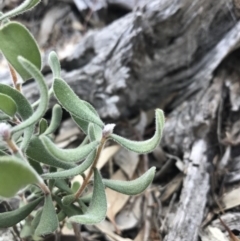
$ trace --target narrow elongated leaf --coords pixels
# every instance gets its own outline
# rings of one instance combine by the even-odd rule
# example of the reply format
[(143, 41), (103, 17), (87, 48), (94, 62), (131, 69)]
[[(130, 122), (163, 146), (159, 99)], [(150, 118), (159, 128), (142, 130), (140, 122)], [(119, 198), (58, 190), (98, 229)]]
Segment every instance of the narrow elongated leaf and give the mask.
[(30, 217), (28, 217), (25, 219), (25, 223), (24, 223), (22, 228), (20, 232), (20, 238), (24, 239), (33, 235), (34, 231), (31, 225)]
[(13, 197), (19, 190), (29, 184), (38, 183), (41, 179), (32, 167), (26, 164), (21, 160), (12, 156), (3, 156), (1, 157), (0, 158), (0, 196), (7, 198)]
[(76, 165), (69, 163), (66, 162), (66, 163), (59, 160), (55, 158), (51, 155), (49, 153), (46, 149), (42, 142), (39, 138), (34, 136), (31, 140), (31, 141), (26, 152), (27, 156), (31, 159), (35, 161), (49, 165), (55, 167), (66, 169), (72, 168)]
[(59, 223), (60, 222), (62, 222), (66, 217), (67, 216), (63, 210), (61, 210), (57, 215)]
[(29, 160), (28, 160), (30, 165), (34, 168), (37, 173), (41, 175), (43, 173), (43, 169), (39, 162), (35, 161), (34, 160), (29, 158)]
[(2, 213), (0, 213), (0, 228), (4, 228), (11, 227), (27, 217), (35, 208), (43, 199), (43, 197), (41, 197), (15, 210)]
[[(73, 115), (71, 115), (71, 116), (74, 121), (87, 136), (88, 132), (88, 128), (89, 122), (87, 121), (83, 121), (85, 120), (80, 119)], [(97, 139), (98, 141), (101, 137), (102, 131), (102, 128), (97, 125), (94, 125), (95, 130), (98, 138)], [(97, 112), (92, 105), (85, 101), (83, 101), (87, 106), (93, 113), (94, 114), (98, 117), (99, 117), (98, 113)]]
[(16, 114), (17, 110), (17, 106), (14, 100), (10, 97), (4, 94), (0, 94), (0, 110), (2, 111), (9, 116), (13, 117)]
[[(52, 179), (48, 181), (48, 186), (50, 191), (52, 192), (53, 189), (55, 185), (56, 180), (54, 179)], [(55, 167), (50, 167), (49, 170), (50, 173), (58, 171), (57, 170), (57, 168)]]
[(55, 182), (55, 186), (61, 190), (62, 191), (66, 192), (68, 194), (72, 194), (72, 190), (71, 189), (66, 182), (66, 180), (60, 179), (56, 179)]
[(91, 109), (85, 104), (85, 102), (78, 98), (78, 97), (72, 90), (68, 85), (66, 82), (61, 79), (56, 78), (55, 77), (53, 86), (54, 92), (54, 93), (56, 97), (63, 107), (73, 115), (77, 117), (86, 121), (94, 123), (100, 126), (101, 127), (105, 126), (104, 125), (100, 118), (93, 113)]
[(90, 123), (86, 121), (76, 117), (77, 116), (72, 115), (71, 116), (74, 121), (87, 136), (88, 134), (88, 125)]
[(39, 209), (36, 213), (31, 223), (32, 228), (35, 230), (37, 227), (40, 221), (42, 213), (42, 209)]
[(25, 67), (20, 64), (18, 60), (18, 56), (22, 56), (36, 66), (37, 69), (41, 70), (41, 56), (36, 42), (31, 34), (24, 26), (19, 23), (15, 22), (9, 22), (0, 29), (0, 49), (3, 54), (11, 65), (19, 74), (23, 80), (27, 80), (33, 77), (27, 70)]
[(156, 130), (154, 135), (151, 139), (144, 141), (133, 141), (122, 137), (115, 134), (111, 134), (110, 137), (111, 139), (115, 141), (121, 145), (125, 148), (131, 151), (142, 154), (152, 152), (159, 144), (161, 139), (164, 123), (164, 115), (162, 110), (158, 109), (157, 109), (155, 113), (156, 123)]
[(60, 106), (61, 105), (56, 104), (56, 106), (55, 104), (52, 110), (52, 116), (51, 121), (49, 126), (44, 133), (46, 135), (48, 135), (54, 133), (56, 131), (60, 124), (62, 119), (62, 110)]
[(53, 203), (51, 196), (52, 195), (47, 195), (46, 197), (45, 195), (45, 200), (41, 216), (39, 223), (35, 231), (35, 235), (39, 235), (38, 236), (42, 235), (46, 235), (51, 233), (55, 231), (58, 227), (58, 220)]
[(69, 194), (71, 195), (67, 195), (62, 198), (62, 201), (63, 205), (66, 205), (64, 206), (69, 205), (74, 202), (75, 198), (75, 194)]
[(93, 123), (89, 123), (88, 128), (88, 135), (90, 139), (91, 142), (96, 140), (96, 138), (94, 128), (94, 124)]
[(40, 138), (45, 146), (47, 151), (54, 157), (60, 160), (62, 160), (69, 163), (74, 162), (78, 162), (82, 160), (95, 148), (96, 148), (99, 143), (98, 141), (95, 141), (83, 146), (80, 146), (76, 148), (72, 149), (62, 149), (56, 146), (49, 138), (45, 136), (41, 136)]
[(107, 207), (107, 203), (104, 186), (99, 172), (95, 167), (94, 172), (94, 188), (93, 193), (92, 200), (88, 209), (83, 215), (79, 215), (70, 217), (69, 220), (70, 222), (74, 222), (82, 224), (95, 224), (100, 222), (106, 217)]
[(20, 124), (12, 128), (12, 133), (14, 133), (21, 130), (38, 122), (40, 119), (45, 113), (47, 109), (48, 105), (49, 98), (48, 95), (48, 89), (43, 76), (39, 70), (31, 63), (27, 60), (22, 57), (18, 57), (18, 59), (21, 64), (31, 75), (36, 81), (38, 84), (40, 92), (40, 103), (37, 109), (33, 114), (33, 115), (26, 120), (24, 121)]
[(2, 21), (6, 19), (7, 18), (11, 18), (20, 14), (22, 14), (22, 13), (30, 10), (38, 4), (41, 0), (25, 0), (22, 4), (10, 11), (4, 14), (0, 17), (0, 21)]
[(153, 167), (150, 169), (140, 177), (134, 180), (130, 181), (125, 181), (111, 180), (103, 179), (103, 182), (105, 186), (111, 189), (124, 194), (129, 195), (136, 195), (144, 191), (151, 183), (154, 177), (155, 173), (155, 167)]
[(76, 206), (72, 204), (67, 206), (63, 205), (60, 198), (56, 196), (55, 195), (54, 199), (57, 203), (58, 205), (68, 217), (70, 217), (76, 215), (82, 214), (82, 213), (79, 207), (76, 207)]
[(100, 141), (102, 137), (102, 128), (95, 124), (94, 123), (94, 128), (95, 140), (99, 140)]
[(85, 161), (78, 166), (67, 170), (55, 172), (56, 173), (47, 173), (42, 175), (42, 178), (45, 179), (63, 179), (73, 177), (77, 175), (81, 174), (89, 168), (93, 162), (96, 156), (96, 150), (93, 150), (88, 156)]
[(86, 195), (81, 197), (80, 200), (85, 203), (90, 203), (90, 202), (92, 198), (92, 193), (90, 193)]
[(0, 121), (6, 121), (10, 119), (10, 117), (4, 113), (0, 113)]
[(53, 73), (53, 77), (56, 78), (60, 78), (61, 70), (61, 68), (59, 60), (57, 55), (53, 50), (49, 55), (48, 59), (48, 63), (51, 68), (51, 69)]
[(48, 123), (46, 119), (42, 118), (41, 119), (39, 123), (39, 135), (40, 135), (45, 132), (48, 127)]
[(83, 100), (83, 102), (92, 112), (94, 114), (98, 117), (99, 117), (98, 113), (94, 107), (88, 102)]
[[(0, 93), (10, 96), (15, 102), (17, 106), (17, 112), (20, 116), (22, 120), (26, 120), (27, 119), (32, 115), (33, 111), (33, 110), (30, 104), (24, 96), (18, 91), (9, 86), (2, 84), (0, 84)], [(24, 129), (24, 135), (23, 140), (21, 144), (20, 148), (24, 151), (28, 145), (31, 137), (32, 137), (34, 130), (34, 126), (29, 126), (28, 128)]]

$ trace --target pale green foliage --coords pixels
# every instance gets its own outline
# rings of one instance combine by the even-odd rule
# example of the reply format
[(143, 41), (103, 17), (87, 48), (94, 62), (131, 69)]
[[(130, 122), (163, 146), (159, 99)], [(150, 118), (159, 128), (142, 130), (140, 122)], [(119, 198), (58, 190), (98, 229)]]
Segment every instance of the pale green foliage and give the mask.
[(33, 183), (37, 183), (39, 179), (37, 174), (34, 170), (34, 169), (27, 165), (17, 158), (12, 156), (4, 156), (0, 157), (0, 196), (7, 198), (14, 196), (18, 190), (29, 184)]
[(56, 53), (52, 51), (49, 55), (48, 61), (49, 65), (51, 68), (54, 78), (60, 78), (61, 70), (60, 62), (59, 61)]
[[(30, 73), (20, 64), (18, 60), (18, 56), (21, 56), (28, 60), (39, 69), (41, 68), (41, 57), (40, 52), (36, 43), (33, 37), (25, 27), (18, 23), (14, 22), (10, 22), (2, 27), (0, 30), (0, 49), (8, 61), (12, 66), (21, 76), (23, 80), (27, 80), (32, 77)], [(17, 33), (17, 38), (16, 36)]]
[(156, 122), (156, 130), (154, 135), (151, 139), (144, 141), (132, 141), (122, 137), (115, 134), (112, 134), (110, 135), (111, 139), (112, 139), (117, 142), (125, 148), (131, 151), (142, 154), (152, 152), (159, 144), (161, 139), (164, 123), (164, 115), (162, 110), (158, 109), (157, 109), (155, 114)]
[(92, 164), (96, 156), (96, 150), (93, 150), (88, 156), (84, 162), (78, 166), (75, 167), (67, 170), (44, 174), (42, 175), (43, 179), (63, 179), (76, 176), (77, 175), (81, 174), (89, 168)]
[(55, 132), (59, 126), (61, 122), (62, 116), (62, 111), (61, 107), (57, 104), (55, 105), (54, 106), (52, 110), (52, 116), (51, 121), (49, 126), (44, 133), (46, 135), (48, 135)]
[[(53, 90), (54, 88), (54, 93), (56, 97), (63, 107), (73, 115), (77, 117), (86, 121), (95, 123), (101, 127), (105, 126), (104, 125), (100, 118), (92, 112), (89, 108), (85, 103), (85, 102), (78, 98), (78, 97), (67, 84), (66, 82), (61, 79), (55, 78), (54, 81)], [(68, 97), (71, 96), (71, 98)]]
[(78, 162), (83, 160), (92, 150), (96, 148), (99, 143), (98, 141), (95, 141), (85, 145), (77, 147), (78, 148), (72, 149), (63, 149), (59, 148), (45, 136), (40, 137), (47, 151), (55, 158), (62, 161), (71, 163), (72, 162)]
[(30, 126), (36, 123), (45, 113), (47, 109), (49, 99), (48, 96), (48, 90), (43, 76), (37, 68), (30, 62), (22, 57), (19, 56), (18, 59), (21, 64), (31, 75), (36, 81), (38, 84), (40, 92), (40, 103), (37, 109), (32, 115), (31, 117), (24, 121), (20, 124), (12, 128), (12, 133), (14, 133), (25, 128)]
[[(7, 198), (14, 196), (19, 190), (23, 194), (30, 193), (29, 202), (24, 206), (16, 210), (0, 214), (0, 228), (12, 226), (26, 218), (21, 235), (25, 238), (31, 236), (35, 238), (54, 232), (58, 227), (58, 223), (68, 217), (69, 221), (84, 224), (95, 224), (102, 221), (106, 217), (107, 207), (105, 188), (107, 187), (124, 194), (133, 195), (143, 192), (152, 182), (155, 172), (154, 166), (144, 174), (134, 180), (127, 181), (102, 179), (101, 175), (96, 167), (105, 143), (111, 139), (131, 151), (139, 153), (147, 153), (152, 151), (159, 145), (164, 125), (164, 113), (160, 110), (156, 109), (156, 131), (151, 139), (139, 142), (127, 139), (113, 133), (115, 124), (104, 124), (97, 112), (91, 104), (79, 98), (61, 77), (61, 67), (55, 51), (50, 53), (48, 61), (53, 74), (53, 83), (49, 90), (44, 77), (41, 73), (41, 59), (39, 49), (34, 39), (27, 29), (19, 23), (11, 22), (8, 18), (22, 13), (30, 9), (37, 4), (40, 0), (26, 0), (19, 7), (5, 14), (0, 14), (0, 50), (8, 62), (24, 81), (32, 77), (37, 83), (41, 98), (31, 105), (21, 92), (18, 81), (13, 78), (14, 88), (0, 83), (0, 196)], [(62, 107), (70, 113), (71, 117), (86, 136), (83, 142), (77, 148), (63, 149), (58, 147), (54, 142), (54, 134), (61, 125), (62, 113)], [(50, 97), (53, 92), (58, 103), (53, 107), (50, 125), (44, 118), (49, 102)], [(71, 178), (77, 175), (82, 175), (84, 182), (69, 185)], [(94, 172), (93, 191), (87, 194), (85, 193)], [(44, 204), (37, 207), (38, 211), (33, 213), (33, 221), (29, 215), (44, 198)]]
[[(19, 116), (20, 116), (22, 120), (25, 120), (31, 117), (33, 110), (30, 104), (24, 96), (18, 91), (9, 86), (5, 85), (0, 83), (0, 93), (2, 93), (12, 98), (16, 104), (17, 106), (17, 112)], [(30, 139), (33, 134), (34, 130), (34, 126), (29, 126), (29, 127), (24, 129), (24, 133), (23, 140), (20, 147), (21, 149), (25, 150), (26, 148), (29, 143)]]
[(38, 4), (41, 0), (27, 0), (25, 1), (20, 5), (16, 8), (4, 14), (0, 17), (0, 21), (2, 21), (7, 18), (11, 18), (23, 13), (30, 10)]
[(106, 196), (103, 183), (100, 175), (98, 170), (95, 167), (94, 172), (94, 188), (93, 193), (92, 200), (89, 207), (86, 212), (82, 215), (72, 216), (69, 220), (70, 222), (74, 222), (84, 224), (95, 224), (100, 222), (105, 218), (107, 210), (107, 203)]
[(26, 218), (35, 208), (43, 199), (42, 197), (40, 198), (39, 198), (22, 207), (15, 210), (2, 213), (0, 213), (0, 228), (5, 228), (10, 227), (17, 224), (18, 223), (22, 220)]
[(31, 159), (40, 163), (42, 163), (55, 167), (57, 167), (65, 169), (73, 168), (74, 166), (75, 165), (67, 162), (64, 162), (53, 157), (46, 149), (42, 142), (39, 138), (34, 136), (31, 140), (31, 141), (26, 152), (27, 156)]
[(153, 167), (150, 169), (144, 174), (140, 177), (136, 179), (131, 181), (127, 181), (111, 180), (103, 179), (103, 182), (105, 186), (111, 189), (124, 194), (129, 195), (136, 195), (142, 192), (152, 183), (155, 173), (155, 167)]
[(51, 195), (47, 195), (45, 198), (45, 200), (39, 223), (35, 231), (35, 234), (39, 236), (40, 235), (44, 235), (49, 234), (55, 231), (58, 227), (58, 220), (52, 200)]
[(9, 116), (13, 117), (16, 114), (17, 110), (17, 106), (14, 100), (10, 97), (4, 94), (0, 94), (0, 110), (2, 111)]

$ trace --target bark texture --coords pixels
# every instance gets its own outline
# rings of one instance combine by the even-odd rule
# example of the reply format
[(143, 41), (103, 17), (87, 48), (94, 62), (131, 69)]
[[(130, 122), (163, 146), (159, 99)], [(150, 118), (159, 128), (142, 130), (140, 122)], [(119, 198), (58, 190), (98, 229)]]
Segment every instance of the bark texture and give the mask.
[[(153, 108), (158, 103), (169, 108), (173, 108), (201, 89), (207, 87), (214, 71), (228, 53), (236, 48), (240, 37), (238, 24), (232, 1), (219, 0), (213, 3), (205, 0), (198, 1), (182, 0), (156, 0), (152, 1), (142, 1), (136, 10), (99, 31), (90, 32), (76, 47), (62, 63), (67, 72), (62, 75), (74, 89), (78, 95), (94, 104), (102, 117), (117, 118), (130, 115), (134, 110)], [(34, 91), (34, 85), (27, 85), (25, 92), (30, 99), (35, 100), (39, 94)]]

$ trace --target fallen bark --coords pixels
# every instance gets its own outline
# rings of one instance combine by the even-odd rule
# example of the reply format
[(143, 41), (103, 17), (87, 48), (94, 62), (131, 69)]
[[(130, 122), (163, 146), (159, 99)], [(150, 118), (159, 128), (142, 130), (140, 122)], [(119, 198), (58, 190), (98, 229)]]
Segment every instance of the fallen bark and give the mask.
[[(207, 0), (196, 1), (184, 0), (180, 1), (172, 0), (157, 1), (142, 1), (138, 9), (99, 31), (90, 32), (62, 62), (63, 68), (67, 71), (63, 76), (81, 98), (85, 99), (93, 104), (103, 118), (112, 118), (127, 117), (140, 109), (147, 109), (155, 107), (160, 103), (163, 107), (172, 109), (201, 89), (207, 86), (214, 71), (229, 52), (238, 47), (239, 37), (239, 26), (232, 1), (217, 1), (213, 4)], [(38, 97), (34, 84), (29, 84), (25, 89), (26, 96), (33, 101)]]

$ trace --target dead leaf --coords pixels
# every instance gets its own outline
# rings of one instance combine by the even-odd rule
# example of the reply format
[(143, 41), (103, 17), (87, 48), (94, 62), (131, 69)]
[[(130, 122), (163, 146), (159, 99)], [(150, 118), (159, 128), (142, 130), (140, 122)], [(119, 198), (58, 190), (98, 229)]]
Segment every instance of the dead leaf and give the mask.
[(223, 209), (225, 210), (233, 208), (240, 205), (240, 194), (239, 196), (240, 191), (240, 187), (237, 188), (232, 190), (224, 194), (224, 195), (220, 201), (223, 205)]
[(144, 237), (144, 229), (143, 227), (135, 238), (134, 241), (142, 241)]
[(223, 221), (219, 216), (219, 219), (221, 223), (224, 227), (228, 233), (229, 235), (230, 241), (240, 241), (240, 239), (233, 234), (233, 233), (230, 229)]
[(97, 168), (100, 170), (110, 159), (111, 158), (120, 150), (120, 146), (118, 145), (112, 145), (114, 146), (110, 146), (105, 148), (104, 149), (101, 154), (97, 164)]
[(123, 238), (116, 234), (115, 234), (111, 228), (111, 223), (107, 222), (109, 221), (106, 221), (106, 220), (96, 225), (95, 226), (102, 232), (107, 235), (110, 240), (113, 241), (134, 241), (131, 239), (127, 238)]
[(137, 196), (139, 197), (135, 197), (133, 203), (129, 203), (125, 208), (118, 213), (115, 220), (118, 227), (121, 231), (123, 230), (127, 230), (133, 228), (137, 226), (141, 218), (142, 214), (142, 196)]
[(124, 172), (128, 177), (130, 179), (132, 178), (135, 171), (139, 162), (139, 156), (137, 153), (131, 152), (123, 148), (121, 148), (119, 152), (115, 155), (114, 160), (114, 161)]
[(182, 183), (184, 176), (184, 174), (183, 173), (179, 173), (171, 182), (166, 185), (165, 189), (162, 194), (161, 197), (161, 201), (163, 202), (169, 199), (174, 192), (176, 192)]
[(226, 236), (220, 229), (216, 227), (209, 226), (202, 232), (200, 232), (200, 236), (202, 241), (229, 241), (229, 240)]

